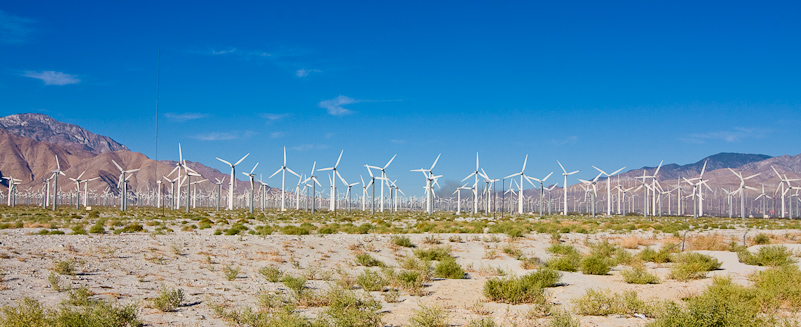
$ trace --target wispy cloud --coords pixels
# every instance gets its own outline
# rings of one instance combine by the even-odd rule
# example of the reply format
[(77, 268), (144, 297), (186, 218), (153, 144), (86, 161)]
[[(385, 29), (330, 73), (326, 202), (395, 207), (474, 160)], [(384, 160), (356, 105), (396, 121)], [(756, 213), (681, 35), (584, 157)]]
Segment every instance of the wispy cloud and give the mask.
[(766, 134), (770, 133), (770, 130), (753, 128), (734, 127), (735, 129), (723, 131), (713, 131), (702, 133), (697, 133), (681, 138), (682, 141), (693, 143), (704, 143), (709, 140), (716, 141), (722, 141), (730, 143), (740, 142), (745, 139), (756, 138), (754, 139), (764, 138)]
[(275, 114), (277, 113), (264, 113), (258, 115), (263, 118), (268, 120), (268, 122), (272, 122), (275, 121), (280, 120), (289, 116), (291, 115), (287, 113)]
[(23, 73), (23, 76), (38, 79), (43, 81), (45, 85), (62, 85), (75, 84), (80, 83), (81, 80), (75, 75), (67, 74), (62, 72), (50, 71), (43, 71), (39, 72), (31, 71), (27, 71)]
[(296, 71), (296, 75), (298, 78), (302, 78), (307, 77), (310, 73), (314, 73), (321, 72), (321, 70), (315, 69), (309, 69), (301, 68)]
[(28, 40), (29, 36), (33, 31), (31, 25), (35, 23), (34, 20), (13, 15), (1, 10), (0, 11), (0, 43), (13, 44), (23, 43)]
[(212, 55), (220, 55), (231, 54), (237, 51), (236, 50), (235, 48), (231, 48), (227, 50), (216, 50), (212, 49), (211, 52)]
[(319, 150), (323, 149), (327, 149), (329, 147), (326, 145), (304, 144), (301, 144), (303, 145), (300, 145), (289, 147), (290, 150), (298, 151)]
[(551, 141), (553, 144), (558, 145), (562, 145), (573, 144), (577, 143), (578, 137), (579, 136), (573, 135), (566, 138), (557, 140), (555, 139)]
[(243, 132), (212, 132), (193, 135), (188, 137), (195, 139), (203, 141), (215, 141), (238, 140), (249, 139), (258, 133), (251, 131), (245, 131)]
[(173, 113), (169, 112), (164, 114), (165, 118), (173, 121), (180, 122), (184, 122), (192, 120), (200, 119), (208, 117), (208, 114), (198, 113)]
[(283, 137), (285, 134), (285, 133), (281, 131), (278, 131), (270, 133), (270, 138), (275, 139)]
[(402, 139), (394, 139), (390, 140), (391, 143), (398, 144), (405, 144), (406, 142), (406, 140)]
[(343, 95), (339, 95), (339, 96), (333, 99), (325, 100), (319, 102), (318, 106), (327, 110), (328, 114), (335, 116), (342, 116), (354, 113), (352, 110), (343, 107), (343, 106), (360, 102), (360, 101)]

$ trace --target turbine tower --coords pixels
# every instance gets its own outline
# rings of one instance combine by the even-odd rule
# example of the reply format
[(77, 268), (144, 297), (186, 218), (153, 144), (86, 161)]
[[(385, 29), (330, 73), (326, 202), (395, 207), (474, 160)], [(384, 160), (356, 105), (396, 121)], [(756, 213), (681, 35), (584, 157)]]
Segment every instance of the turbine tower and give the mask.
[(337, 160), (335, 165), (331, 167), (319, 169), (318, 171), (328, 171), (328, 170), (332, 171), (331, 186), (331, 193), (330, 198), (331, 198), (329, 206), (331, 211), (334, 212), (336, 209), (336, 183), (337, 175), (343, 182), (346, 186), (348, 184), (342, 178), (339, 174), (337, 170), (338, 165), (345, 150), (342, 150)]
[(228, 204), (227, 210), (233, 210), (234, 199), (234, 195), (235, 181), (236, 180), (235, 173), (235, 166), (241, 163), (245, 158), (249, 156), (249, 152), (233, 165), (231, 163), (218, 157), (215, 158), (231, 167), (230, 179), (229, 183)]
[(478, 210), (478, 197), (477, 188), (478, 178), (481, 174), (479, 168), (479, 155), (477, 152), (476, 157), (476, 167), (475, 171), (470, 174), (461, 181), (462, 183), (471, 177), (475, 177), (475, 181), (472, 190), (474, 198), (474, 202), (473, 207), (472, 214), (477, 214)]
[[(286, 172), (288, 171), (292, 174), (300, 178), (300, 176), (286, 166), (286, 149), (285, 146), (283, 151), (284, 157), (283, 165), (273, 174), (268, 178), (271, 178), (280, 172), (282, 172), (281, 203), (281, 211), (286, 211), (285, 206), (285, 180)], [(299, 188), (299, 183), (298, 186)]]
[(530, 183), (531, 185), (536, 187), (529, 179), (524, 172), (526, 167), (528, 155), (526, 155), (524, 161), (521, 172), (510, 175), (503, 178), (506, 179), (517, 176), (520, 176), (520, 181), (518, 185), (519, 189), (518, 190), (518, 214), (523, 214), (523, 192), (524, 182), (523, 184), (524, 179)]
[(367, 165), (365, 166), (369, 169), (376, 169), (381, 171), (381, 180), (380, 201), (379, 209), (381, 213), (382, 212), (384, 211), (384, 185), (386, 180), (388, 184), (388, 182), (385, 170), (391, 163), (395, 158), (397, 155), (396, 153), (387, 163), (387, 164), (382, 167), (373, 166)]
[(625, 166), (610, 174), (609, 174), (602, 170), (594, 166), (591, 166), (603, 174), (607, 176), (606, 185), (607, 183), (607, 215), (611, 215), (612, 210), (611, 191), (611, 177), (617, 174), (621, 171), (626, 168)]
[(579, 170), (578, 170), (568, 173), (560, 162), (557, 159), (557, 162), (563, 171), (564, 181), (564, 185), (563, 183), (564, 189), (564, 210), (562, 214), (563, 215), (567, 215), (568, 210), (567, 205), (568, 201), (567, 200), (567, 177), (571, 175), (575, 174), (579, 172)]
[(756, 190), (756, 188), (745, 185), (745, 181), (752, 178), (756, 177), (760, 174), (758, 173), (744, 178), (741, 173), (738, 173), (731, 168), (727, 168), (740, 179), (740, 184), (737, 190), (740, 194), (741, 200), (741, 218), (744, 219), (746, 215), (745, 210), (745, 193), (747, 189)]

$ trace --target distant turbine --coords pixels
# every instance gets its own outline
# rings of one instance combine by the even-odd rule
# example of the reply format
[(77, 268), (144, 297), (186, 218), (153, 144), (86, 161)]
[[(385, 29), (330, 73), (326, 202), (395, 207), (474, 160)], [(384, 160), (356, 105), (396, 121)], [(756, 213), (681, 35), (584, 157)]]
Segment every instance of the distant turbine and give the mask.
[(480, 176), (479, 163), (479, 156), (477, 152), (476, 157), (476, 167), (475, 171), (470, 174), (461, 181), (463, 182), (470, 178), (471, 177), (475, 177), (475, 181), (472, 190), (474, 198), (474, 202), (472, 212), (473, 215), (477, 214), (478, 210), (478, 196), (477, 189), (478, 177)]
[(564, 185), (563, 183), (564, 189), (564, 207), (563, 215), (567, 215), (568, 208), (567, 207), (567, 176), (569, 176), (575, 174), (579, 172), (578, 170), (568, 173), (560, 162), (557, 159), (557, 162), (560, 166), (563, 171), (564, 181)]
[(249, 211), (252, 215), (253, 212), (254, 203), (254, 190), (255, 186), (254, 181), (255, 174), (253, 173), (259, 164), (258, 161), (253, 168), (249, 173), (241, 172), (245, 175), (248, 176), (251, 186), (250, 195), (249, 207)]
[[(553, 172), (551, 172), (545, 177), (541, 179), (534, 178), (532, 177), (528, 179), (533, 180), (540, 182), (540, 191), (541, 189), (540, 199), (539, 212), (540, 218), (543, 214), (543, 210), (542, 208), (543, 206), (543, 202), (544, 192), (545, 190), (543, 186), (545, 180), (546, 180), (551, 176)], [(549, 200), (549, 216), (550, 214), (550, 198)], [(550, 196), (550, 189), (549, 191), (549, 198)]]
[(729, 167), (728, 169), (740, 179), (740, 184), (737, 190), (740, 194), (741, 200), (741, 218), (744, 219), (746, 215), (745, 210), (745, 193), (747, 189), (755, 190), (756, 191), (757, 189), (753, 187), (747, 186), (745, 185), (745, 181), (752, 178), (756, 177), (761, 174), (758, 173), (744, 178), (742, 174), (738, 173)]
[(54, 181), (54, 185), (53, 190), (54, 188), (53, 197), (52, 210), (55, 211), (57, 206), (58, 192), (58, 174), (66, 176), (61, 170), (60, 165), (57, 154), (55, 157), (57, 165), (57, 169), (52, 171), (53, 173)]
[(615, 175), (624, 169), (625, 169), (625, 166), (610, 174), (594, 166), (591, 166), (603, 174), (607, 176), (606, 185), (607, 183), (607, 200), (606, 198), (607, 204), (607, 215), (612, 215), (612, 211), (611, 190), (611, 177)]
[(330, 181), (331, 183), (331, 190), (329, 207), (332, 212), (335, 212), (336, 208), (336, 180), (338, 176), (342, 180), (343, 184), (347, 185), (347, 184), (338, 172), (337, 169), (339, 163), (344, 152), (344, 150), (342, 150), (337, 160), (335, 165), (331, 167), (320, 169), (317, 171), (332, 171), (332, 176)]
[(527, 160), (528, 155), (526, 155), (524, 161), (521, 172), (517, 173), (504, 177), (506, 179), (517, 176), (520, 176), (520, 181), (518, 185), (519, 186), (518, 195), (518, 214), (523, 214), (523, 192), (524, 182), (523, 184), (524, 179), (530, 183), (531, 185), (536, 187), (531, 181), (528, 176), (524, 174), (526, 168)]
[(286, 150), (284, 146), (284, 158), (283, 165), (273, 174), (268, 178), (271, 178), (280, 172), (282, 172), (282, 176), (281, 197), (281, 211), (286, 211), (285, 206), (285, 181), (286, 171), (288, 171), (292, 174), (300, 178), (300, 176), (286, 166)]
[(387, 182), (387, 178), (385, 170), (391, 163), (395, 158), (397, 155), (396, 153), (387, 163), (387, 164), (382, 167), (373, 166), (367, 165), (368, 169), (376, 169), (381, 171), (381, 181), (380, 200), (380, 209), (379, 207), (380, 212), (384, 212), (384, 185), (386, 180)]
[(245, 158), (249, 156), (249, 152), (233, 165), (231, 163), (218, 157), (216, 159), (230, 166), (231, 168), (230, 178), (229, 185), (228, 202), (228, 206), (227, 210), (233, 210), (234, 199), (234, 195), (235, 181), (236, 180), (235, 173), (235, 166), (241, 163)]

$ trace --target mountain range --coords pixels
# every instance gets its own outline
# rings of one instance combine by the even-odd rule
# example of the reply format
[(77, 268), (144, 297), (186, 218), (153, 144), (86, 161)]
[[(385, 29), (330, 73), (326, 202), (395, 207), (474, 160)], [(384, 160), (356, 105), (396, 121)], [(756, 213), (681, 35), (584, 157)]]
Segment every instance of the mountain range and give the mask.
[[(85, 171), (87, 177), (99, 176), (100, 179), (90, 182), (90, 188), (95, 189), (109, 187), (112, 192), (116, 192), (119, 173), (112, 160), (120, 164), (125, 169), (139, 168), (130, 181), (129, 187), (134, 190), (156, 188), (155, 181), (173, 170), (178, 162), (169, 160), (155, 161), (140, 153), (131, 150), (107, 136), (98, 135), (76, 125), (58, 121), (44, 114), (28, 113), (0, 117), (0, 173), (0, 177), (11, 177), (21, 180), (21, 187), (35, 189), (43, 187), (43, 179), (50, 177), (56, 166), (56, 155), (62, 171), (69, 177), (75, 177)], [(772, 167), (791, 178), (801, 178), (801, 154), (793, 156), (785, 155), (776, 157), (760, 154), (718, 153), (689, 164), (681, 165), (673, 163), (662, 165), (659, 171), (658, 179), (666, 191), (675, 188), (680, 178), (697, 178), (706, 162), (705, 178), (713, 188), (723, 187), (731, 190), (739, 185), (739, 178), (726, 168), (734, 169), (745, 176), (758, 175), (748, 181), (747, 185), (756, 187), (764, 185), (773, 189), (779, 184), (779, 179), (773, 171)], [(613, 186), (619, 181), (628, 187), (641, 184), (637, 176), (652, 175), (657, 167), (643, 167), (626, 171), (612, 178)], [(229, 175), (199, 163), (187, 161), (188, 166), (201, 174), (202, 178), (211, 181), (227, 179)], [(75, 186), (74, 182), (65, 178), (60, 180), (60, 187), (65, 190)], [(243, 192), (249, 189), (249, 183), (238, 179), (236, 191)], [(437, 192), (440, 196), (450, 196), (457, 185), (452, 190), (447, 185)], [(562, 181), (560, 173), (555, 171), (548, 186)], [(214, 188), (214, 182), (199, 183), (200, 189), (209, 190)], [(600, 194), (605, 187), (606, 179), (600, 176), (597, 187)], [(535, 189), (527, 189), (524, 193), (529, 196), (540, 192)], [(570, 190), (579, 190), (579, 183), (568, 186)], [(7, 187), (8, 181), (4, 179), (0, 183)], [(170, 184), (162, 179), (163, 188)]]

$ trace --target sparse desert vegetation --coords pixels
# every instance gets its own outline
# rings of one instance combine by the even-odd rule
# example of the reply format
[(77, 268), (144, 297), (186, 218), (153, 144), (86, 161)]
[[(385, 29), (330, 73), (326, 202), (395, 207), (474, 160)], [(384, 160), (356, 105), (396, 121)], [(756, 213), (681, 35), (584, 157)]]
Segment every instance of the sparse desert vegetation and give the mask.
[[(2, 211), (0, 260), (4, 274), (0, 287), (0, 326), (12, 325), (30, 311), (33, 319), (53, 324), (82, 316), (116, 326), (189, 324), (200, 321), (209, 326), (342, 326), (415, 325), (510, 326), (523, 323), (554, 326), (576, 326), (582, 323), (613, 327), (620, 317), (652, 326), (676, 326), (696, 322), (703, 316), (726, 310), (725, 324), (781, 325), (801, 306), (801, 274), (796, 263), (801, 230), (797, 221), (707, 218), (700, 219), (623, 217), (552, 216), (541, 219), (517, 215), (501, 219), (441, 213), (429, 217), (418, 213), (377, 214), (373, 217), (360, 212), (334, 215), (324, 211), (311, 215), (305, 211), (262, 212), (195, 210), (191, 214), (135, 208), (123, 214), (107, 208), (87, 212), (65, 209), (53, 212), (25, 206)], [(682, 245), (681, 231), (693, 230)], [(724, 300), (744, 303), (727, 303), (727, 308), (714, 306)]]

